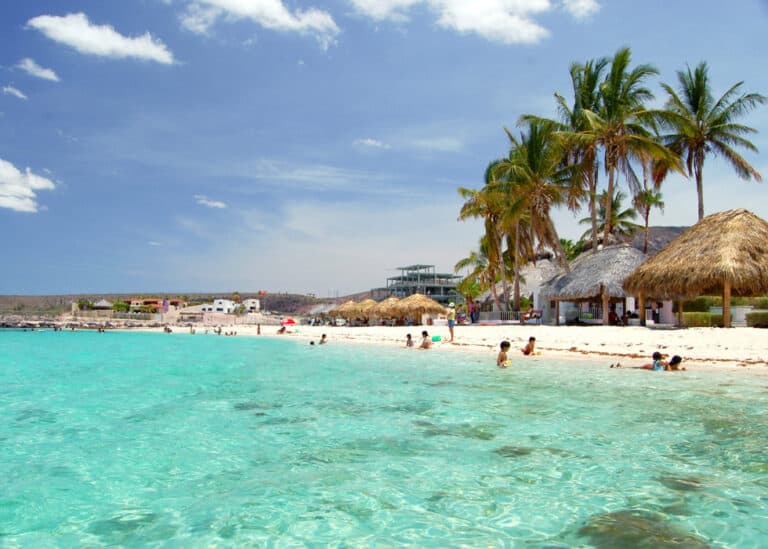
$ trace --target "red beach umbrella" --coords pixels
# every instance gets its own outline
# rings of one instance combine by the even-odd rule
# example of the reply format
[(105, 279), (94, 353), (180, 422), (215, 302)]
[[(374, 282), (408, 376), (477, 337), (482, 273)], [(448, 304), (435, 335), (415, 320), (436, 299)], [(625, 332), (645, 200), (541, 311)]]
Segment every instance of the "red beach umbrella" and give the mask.
[(282, 319), (280, 323), (285, 326), (286, 325), (294, 325), (297, 323), (296, 322), (293, 318), (289, 317)]

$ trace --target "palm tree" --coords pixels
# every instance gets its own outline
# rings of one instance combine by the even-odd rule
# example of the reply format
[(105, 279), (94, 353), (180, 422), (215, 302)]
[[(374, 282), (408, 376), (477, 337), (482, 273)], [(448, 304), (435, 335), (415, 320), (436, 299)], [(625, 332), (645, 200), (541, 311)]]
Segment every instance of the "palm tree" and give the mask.
[(548, 120), (522, 120), (527, 126), (527, 132), (521, 132), (519, 139), (506, 129), (511, 145), (509, 156), (498, 164), (496, 169), (502, 180), (501, 185), (511, 190), (510, 195), (512, 199), (510, 214), (518, 220), (523, 214), (527, 214), (531, 240), (537, 242), (539, 249), (547, 246), (554, 250), (556, 256), (562, 265), (567, 268), (567, 263), (551, 215), (552, 208), (564, 204), (567, 199), (567, 193), (574, 169), (564, 163), (564, 148), (555, 135), (556, 125)]
[[(607, 190), (600, 194), (600, 203), (598, 209), (598, 228), (606, 234), (612, 235), (620, 240), (624, 240), (632, 235), (641, 227), (631, 221), (637, 217), (637, 211), (631, 207), (626, 209), (622, 210), (622, 200), (627, 197), (619, 190), (617, 190), (612, 200), (607, 201)], [(591, 223), (591, 218), (584, 218), (579, 221), (580, 224), (584, 224)], [(586, 239), (591, 233), (591, 228), (582, 235), (582, 240)], [(604, 239), (602, 244), (607, 245), (611, 244), (609, 240)], [(606, 208), (606, 204), (610, 204), (610, 209)]]
[[(601, 103), (598, 111), (583, 110), (589, 128), (573, 136), (577, 144), (603, 147), (604, 167), (608, 174), (608, 183), (605, 200), (606, 219), (612, 219), (611, 208), (618, 174), (623, 174), (633, 192), (640, 186), (632, 167), (631, 159), (646, 158), (664, 160), (674, 167), (680, 169), (673, 153), (653, 138), (646, 126), (651, 120), (650, 112), (645, 109), (644, 103), (654, 97), (651, 91), (643, 85), (644, 80), (658, 72), (654, 67), (644, 64), (630, 70), (631, 53), (629, 48), (622, 48), (616, 53), (611, 61), (610, 71), (600, 86)], [(610, 224), (606, 222), (604, 232), (604, 241), (608, 243)]]
[[(600, 90), (600, 81), (609, 61), (606, 57), (595, 60), (590, 60), (583, 64), (573, 63), (570, 68), (573, 97), (573, 106), (569, 107), (565, 97), (555, 92), (560, 117), (567, 129), (564, 136), (568, 142), (568, 135), (587, 130), (589, 126), (583, 111), (599, 112), (601, 99)], [(574, 143), (569, 147), (568, 158), (569, 163), (582, 165), (582, 169), (576, 173), (569, 198), (580, 198), (583, 193), (573, 192), (576, 188), (585, 186), (589, 202), (589, 209), (592, 220), (592, 231), (593, 253), (597, 252), (597, 210), (596, 203), (598, 178), (599, 174), (598, 151), (597, 144), (593, 141), (584, 143)]]
[(463, 270), (469, 269), (469, 272), (459, 284), (459, 290), (464, 295), (470, 295), (469, 289), (474, 285), (477, 285), (481, 291), (486, 290), (490, 290), (497, 308), (501, 310), (498, 294), (496, 290), (497, 274), (497, 265), (489, 258), (489, 240), (485, 234), (480, 240), (479, 251), (473, 251), (465, 258), (460, 259), (454, 266), (454, 272), (458, 273)]
[(735, 151), (733, 147), (741, 147), (757, 153), (757, 147), (743, 136), (757, 132), (754, 128), (736, 123), (735, 120), (766, 101), (766, 97), (756, 93), (741, 93), (742, 81), (729, 88), (716, 102), (713, 97), (706, 63), (702, 62), (692, 71), (689, 66), (686, 71), (677, 71), (679, 87), (677, 92), (668, 84), (661, 84), (668, 95), (665, 111), (657, 113), (658, 120), (673, 132), (664, 138), (669, 147), (685, 158), (688, 175), (695, 176), (698, 199), (698, 217), (700, 221), (704, 216), (703, 193), (703, 166), (706, 155), (710, 153), (723, 156), (741, 179), (753, 178), (758, 181), (762, 179), (760, 173)]
[[(488, 270), (495, 282), (496, 276), (501, 275), (506, 296), (506, 279), (503, 275), (505, 270), (503, 252), (504, 223), (507, 217), (506, 198), (505, 193), (496, 185), (495, 168), (500, 161), (494, 161), (489, 164), (485, 172), (485, 186), (480, 190), (459, 187), (458, 192), (465, 201), (460, 211), (458, 219), (479, 218), (483, 220), (485, 231), (483, 245), (489, 265)], [(493, 290), (495, 302), (499, 305), (494, 286)]]
[[(561, 238), (560, 241), (562, 247), (565, 253), (567, 259), (570, 261), (574, 259), (582, 252), (583, 244), (583, 240), (578, 240), (580, 241), (575, 243), (569, 239)], [(596, 231), (594, 231), (593, 236), (596, 236)], [(596, 224), (596, 217), (595, 219), (595, 226)]]
[(646, 188), (635, 196), (634, 203), (635, 207), (639, 210), (644, 222), (643, 231), (644, 229), (644, 240), (643, 253), (648, 254), (649, 218), (651, 209), (655, 207), (663, 211), (665, 205), (662, 199), (662, 195), (659, 191), (652, 188)]

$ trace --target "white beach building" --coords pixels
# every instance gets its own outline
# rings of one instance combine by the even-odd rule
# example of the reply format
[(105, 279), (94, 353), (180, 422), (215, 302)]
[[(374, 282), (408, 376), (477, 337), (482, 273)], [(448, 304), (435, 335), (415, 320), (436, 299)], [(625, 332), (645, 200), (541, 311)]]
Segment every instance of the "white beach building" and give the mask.
[(232, 313), (238, 306), (233, 300), (227, 299), (217, 299), (211, 304), (203, 304), (203, 311), (205, 312)]
[(258, 299), (251, 298), (243, 300), (242, 304), (245, 308), (245, 312), (253, 313), (260, 312), (260, 300)]

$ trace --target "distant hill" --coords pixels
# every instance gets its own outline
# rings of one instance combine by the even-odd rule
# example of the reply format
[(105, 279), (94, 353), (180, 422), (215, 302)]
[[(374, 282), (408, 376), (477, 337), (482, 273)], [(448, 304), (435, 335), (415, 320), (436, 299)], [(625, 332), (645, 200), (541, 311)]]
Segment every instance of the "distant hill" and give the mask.
[[(102, 293), (34, 296), (8, 295), (0, 295), (0, 314), (7, 313), (68, 312), (73, 302), (83, 299), (96, 302), (101, 299), (105, 299), (111, 302), (128, 300), (138, 297), (156, 297), (181, 298), (191, 303), (198, 303), (209, 302), (217, 298), (231, 298), (233, 293), (181, 293), (177, 294), (165, 292), (155, 293), (142, 293), (127, 294), (106, 294)], [(329, 300), (321, 300), (308, 295), (294, 294), (272, 293), (261, 295), (254, 293), (240, 292), (241, 299), (256, 298), (260, 300), (262, 309), (282, 313), (296, 314), (318, 303), (324, 303)]]

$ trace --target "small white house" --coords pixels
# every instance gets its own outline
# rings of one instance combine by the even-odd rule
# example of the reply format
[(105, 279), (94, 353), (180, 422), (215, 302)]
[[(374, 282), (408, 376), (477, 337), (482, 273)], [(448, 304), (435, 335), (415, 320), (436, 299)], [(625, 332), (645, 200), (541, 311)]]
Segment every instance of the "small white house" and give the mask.
[(252, 299), (247, 299), (243, 300), (242, 304), (245, 308), (246, 312), (253, 313), (260, 312), (260, 300), (251, 298)]
[(211, 304), (206, 304), (202, 307), (204, 312), (231, 313), (236, 309), (237, 305), (235, 302), (229, 299), (217, 299)]

